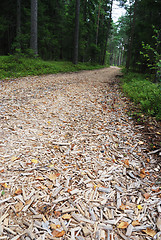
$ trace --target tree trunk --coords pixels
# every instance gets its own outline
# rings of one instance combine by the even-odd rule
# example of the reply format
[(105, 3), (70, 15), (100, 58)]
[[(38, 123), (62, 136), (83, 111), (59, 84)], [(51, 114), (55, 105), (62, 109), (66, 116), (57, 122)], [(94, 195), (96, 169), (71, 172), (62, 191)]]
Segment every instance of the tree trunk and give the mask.
[(111, 0), (111, 5), (109, 19), (107, 28), (106, 39), (104, 50), (102, 62), (102, 65), (106, 64), (105, 63), (106, 54), (108, 39), (109, 39), (110, 31), (111, 26), (112, 14), (113, 0)]
[(83, 7), (83, 19), (86, 24), (87, 16), (87, 0), (84, 0)]
[(21, 32), (21, 0), (17, 0), (17, 30), (16, 28), (17, 32), (17, 36), (19, 44), (20, 46), (20, 39), (19, 39)]
[(129, 38), (128, 49), (127, 54), (126, 67), (127, 71), (129, 70), (131, 58), (132, 52), (133, 43), (134, 39), (135, 23), (136, 13), (136, 9), (138, 1), (139, 0), (135, 0), (134, 5), (134, 11), (132, 24), (131, 33)]
[(37, 20), (38, 4), (38, 0), (31, 0), (31, 32), (30, 47), (34, 52), (35, 55), (39, 54), (38, 53), (37, 35)]
[(121, 52), (120, 61), (120, 65), (123, 65), (123, 46), (121, 46)]
[(80, 6), (80, 0), (76, 0), (76, 4), (75, 15), (75, 27), (74, 42), (74, 53), (73, 62), (74, 64), (78, 64), (78, 54), (79, 38), (79, 22)]
[(98, 37), (99, 27), (100, 15), (101, 1), (100, 1), (99, 5), (98, 14), (97, 25), (96, 38), (96, 47), (98, 43)]

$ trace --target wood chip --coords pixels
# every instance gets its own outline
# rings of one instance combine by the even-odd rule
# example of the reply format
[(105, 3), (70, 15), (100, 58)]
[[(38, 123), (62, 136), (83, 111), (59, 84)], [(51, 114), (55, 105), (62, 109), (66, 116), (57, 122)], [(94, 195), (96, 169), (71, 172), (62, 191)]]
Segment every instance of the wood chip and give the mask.
[(1, 175), (0, 184), (1, 188), (0, 239), (24, 240), (35, 239), (43, 240), (61, 238), (75, 240), (108, 239), (106, 240), (133, 239), (137, 240), (146, 238), (148, 240), (154, 236), (154, 240), (159, 240), (161, 229), (160, 225), (161, 207), (159, 181), (160, 167), (156, 165), (156, 153), (159, 154), (160, 149), (149, 152), (146, 140), (141, 133), (142, 125), (134, 125), (127, 113), (129, 102), (127, 98), (122, 95), (114, 77), (120, 74), (120, 70), (116, 66), (99, 70), (34, 77), (30, 76), (9, 81), (2, 81), (0, 92), (2, 103), (0, 109), (1, 120), (0, 125), (0, 169)]
[(87, 227), (83, 227), (82, 229), (84, 237), (85, 236), (86, 237), (91, 234), (91, 232)]
[(131, 236), (133, 229), (134, 228), (132, 224), (130, 224), (127, 229), (126, 234), (126, 236)]
[(4, 230), (7, 231), (7, 232), (13, 234), (11, 235), (16, 235), (18, 234), (9, 228), (5, 226), (4, 225)]

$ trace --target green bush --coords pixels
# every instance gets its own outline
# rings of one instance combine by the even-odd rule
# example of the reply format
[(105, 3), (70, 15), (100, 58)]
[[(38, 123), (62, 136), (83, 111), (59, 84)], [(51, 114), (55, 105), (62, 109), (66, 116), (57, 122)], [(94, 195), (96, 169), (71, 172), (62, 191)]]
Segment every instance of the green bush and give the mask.
[(122, 87), (124, 92), (130, 97), (132, 101), (133, 101), (137, 104), (140, 104), (142, 111), (147, 112), (149, 115), (154, 116), (159, 120), (161, 120), (161, 84), (157, 83), (159, 84), (152, 83), (150, 80), (146, 79), (145, 80), (146, 76), (144, 75), (133, 73), (129, 73), (124, 76), (123, 81)]

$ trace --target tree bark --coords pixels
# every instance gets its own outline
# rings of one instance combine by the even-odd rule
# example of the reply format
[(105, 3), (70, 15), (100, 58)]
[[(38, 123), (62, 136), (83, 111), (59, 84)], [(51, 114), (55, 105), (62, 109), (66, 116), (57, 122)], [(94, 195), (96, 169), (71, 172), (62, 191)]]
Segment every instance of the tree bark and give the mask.
[(75, 27), (74, 42), (74, 53), (73, 62), (74, 64), (78, 64), (78, 54), (79, 38), (79, 22), (80, 6), (80, 0), (76, 0), (76, 4), (75, 15)]
[(97, 25), (96, 38), (96, 47), (98, 43), (98, 37), (99, 27), (100, 15), (101, 1), (100, 1), (99, 5), (98, 14)]
[(135, 0), (134, 5), (134, 11), (132, 24), (131, 33), (129, 38), (128, 49), (127, 54), (126, 67), (127, 71), (129, 70), (131, 58), (132, 52), (133, 43), (134, 39), (135, 23), (136, 13), (136, 9), (138, 1), (139, 0)]
[(37, 37), (38, 39), (37, 34), (37, 20), (38, 4), (38, 0), (31, 0), (31, 32), (30, 47), (34, 52), (35, 56), (36, 55), (38, 54), (38, 50)]
[(18, 44), (17, 46), (20, 50), (21, 46), (20, 38), (21, 32), (21, 0), (17, 0), (17, 30), (16, 28), (17, 36), (17, 44)]
[(21, 0), (17, 0), (17, 35), (18, 37), (21, 32)]
[(104, 50), (102, 62), (102, 65), (105, 65), (105, 61), (106, 55), (107, 45), (110, 33), (111, 23), (112, 18), (112, 14), (113, 0), (111, 0), (111, 5), (109, 19), (107, 28), (106, 39)]

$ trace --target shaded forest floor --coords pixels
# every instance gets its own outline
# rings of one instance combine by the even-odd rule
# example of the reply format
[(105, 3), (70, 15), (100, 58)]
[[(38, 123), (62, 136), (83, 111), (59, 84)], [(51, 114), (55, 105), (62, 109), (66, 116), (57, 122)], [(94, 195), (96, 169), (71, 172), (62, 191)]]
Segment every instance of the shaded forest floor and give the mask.
[(144, 239), (159, 239), (161, 228), (161, 208), (160, 167), (158, 163), (160, 151), (156, 148), (149, 148), (148, 138), (142, 132), (144, 128), (148, 127), (149, 131), (153, 129), (158, 140), (160, 133), (159, 125), (153, 121), (153, 126), (137, 124), (128, 116), (130, 103), (128, 99), (122, 95), (117, 84), (116, 76), (121, 74), (119, 68), (112, 67), (107, 69), (34, 77), (28, 77), (1, 82), (0, 129), (0, 187), (1, 191), (0, 204), (0, 239), (23, 239), (27, 240), (32, 239), (90, 239), (133, 239), (137, 240)]

